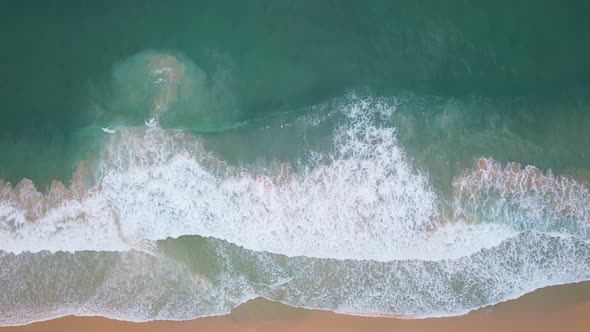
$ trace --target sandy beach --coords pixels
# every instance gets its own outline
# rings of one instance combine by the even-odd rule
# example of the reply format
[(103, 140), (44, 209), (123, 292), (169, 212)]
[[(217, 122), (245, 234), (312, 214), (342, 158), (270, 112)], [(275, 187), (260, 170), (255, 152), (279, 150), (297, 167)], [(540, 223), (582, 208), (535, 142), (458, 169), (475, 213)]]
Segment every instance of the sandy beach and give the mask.
[(240, 306), (228, 315), (180, 322), (166, 321), (159, 321), (144, 323), (135, 323), (112, 320), (100, 317), (75, 317), (71, 316), (24, 326), (0, 328), (0, 332), (23, 332), (112, 331), (131, 331), (135, 332), (164, 331), (182, 332), (187, 331), (373, 331), (563, 331), (587, 331), (590, 326), (590, 281), (577, 284), (551, 287), (535, 291), (520, 298), (476, 311), (463, 316), (446, 318), (416, 319), (406, 319), (352, 316), (321, 311), (298, 309), (260, 299), (254, 300)]

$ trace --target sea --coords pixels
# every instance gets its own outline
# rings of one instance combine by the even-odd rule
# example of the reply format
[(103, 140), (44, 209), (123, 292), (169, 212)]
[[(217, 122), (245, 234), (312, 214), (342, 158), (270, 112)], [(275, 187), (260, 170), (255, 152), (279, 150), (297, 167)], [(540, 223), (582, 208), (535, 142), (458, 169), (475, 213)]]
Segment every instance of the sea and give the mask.
[(250, 299), (262, 298), (300, 308), (327, 310), (346, 314), (414, 318), (453, 316), (519, 297), (539, 288), (590, 280), (590, 30), (590, 1), (511, 0), (482, 1), (372, 0), (218, 0), (212, 1), (4, 0), (0, 5), (0, 326), (22, 325), (69, 315), (100, 316), (126, 321), (183, 320), (225, 314)]

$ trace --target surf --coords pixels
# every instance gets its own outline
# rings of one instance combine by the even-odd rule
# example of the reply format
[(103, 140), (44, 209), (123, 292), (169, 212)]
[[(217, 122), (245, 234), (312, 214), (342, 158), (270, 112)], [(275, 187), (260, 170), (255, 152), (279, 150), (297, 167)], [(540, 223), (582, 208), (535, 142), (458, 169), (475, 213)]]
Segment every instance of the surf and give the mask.
[[(18, 325), (68, 314), (97, 315), (126, 320), (187, 319), (222, 314), (252, 298), (261, 297), (299, 307), (369, 315), (401, 315), (415, 318), (456, 315), (515, 297), (545, 286), (588, 280), (590, 269), (588, 235), (590, 196), (584, 182), (532, 166), (497, 161), (490, 157), (476, 158), (470, 166), (452, 177), (450, 194), (433, 185), (432, 175), (404, 146), (398, 132), (409, 127), (398, 115), (410, 98), (389, 98), (351, 93), (261, 126), (252, 130), (303, 130), (302, 144), (290, 160), (234, 163), (224, 158), (204, 136), (193, 131), (167, 127), (166, 118), (175, 112), (175, 105), (207, 94), (207, 85), (192, 89), (207, 76), (181, 57), (147, 53), (126, 62), (116, 73), (132, 72), (131, 79), (119, 75), (121, 85), (150, 76), (143, 122), (130, 126), (113, 124), (114, 132), (108, 126), (98, 156), (80, 161), (69, 186), (55, 180), (45, 193), (39, 192), (32, 181), (24, 179), (18, 184), (0, 183), (0, 258), (2, 262), (2, 325)], [(58, 291), (23, 286), (35, 282), (58, 282)], [(60, 292), (73, 284), (81, 286), (70, 292)]]

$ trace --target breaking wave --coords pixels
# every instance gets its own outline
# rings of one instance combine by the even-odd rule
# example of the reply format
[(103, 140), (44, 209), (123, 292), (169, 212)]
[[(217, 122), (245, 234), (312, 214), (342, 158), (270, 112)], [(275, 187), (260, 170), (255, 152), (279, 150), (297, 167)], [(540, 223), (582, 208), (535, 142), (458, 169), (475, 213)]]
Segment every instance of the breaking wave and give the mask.
[(453, 180), (453, 192), (449, 197), (432, 187), (427, 173), (400, 147), (392, 117), (397, 105), (396, 100), (350, 95), (317, 107), (331, 111), (304, 115), (295, 120), (309, 128), (331, 124), (328, 148), (305, 146), (305, 155), (295, 163), (275, 161), (264, 165), (235, 165), (206, 149), (196, 134), (162, 128), (158, 120), (177, 99), (190, 94), (197, 70), (174, 57), (137, 59), (154, 73), (155, 84), (161, 85), (152, 96), (147, 126), (111, 129), (98, 158), (80, 162), (69, 187), (55, 180), (44, 194), (26, 179), (15, 186), (0, 182), (0, 301), (0, 325), (16, 325), (70, 314), (99, 315), (125, 320), (184, 319), (223, 314), (247, 300), (259, 296), (296, 306), (360, 314), (405, 315), (415, 317), (454, 315), (519, 296), (540, 287), (590, 279), (590, 195), (587, 186), (573, 179), (513, 163), (504, 166), (491, 158), (482, 158)]

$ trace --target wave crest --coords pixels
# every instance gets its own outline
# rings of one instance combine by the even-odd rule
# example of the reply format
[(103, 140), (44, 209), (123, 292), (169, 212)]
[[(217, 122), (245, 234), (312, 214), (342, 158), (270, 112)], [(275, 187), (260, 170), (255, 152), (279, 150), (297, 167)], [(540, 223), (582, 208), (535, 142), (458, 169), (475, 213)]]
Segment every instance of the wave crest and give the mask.
[(520, 231), (532, 230), (562, 233), (581, 237), (586, 239), (590, 238), (590, 192), (586, 186), (569, 177), (563, 176), (555, 176), (551, 171), (544, 173), (536, 167), (529, 165), (524, 167), (516, 163), (509, 163), (504, 167), (498, 162), (490, 158), (480, 158), (473, 169), (465, 171), (463, 175), (456, 177), (453, 183), (455, 190), (455, 213), (460, 216), (482, 221), (509, 223)]

